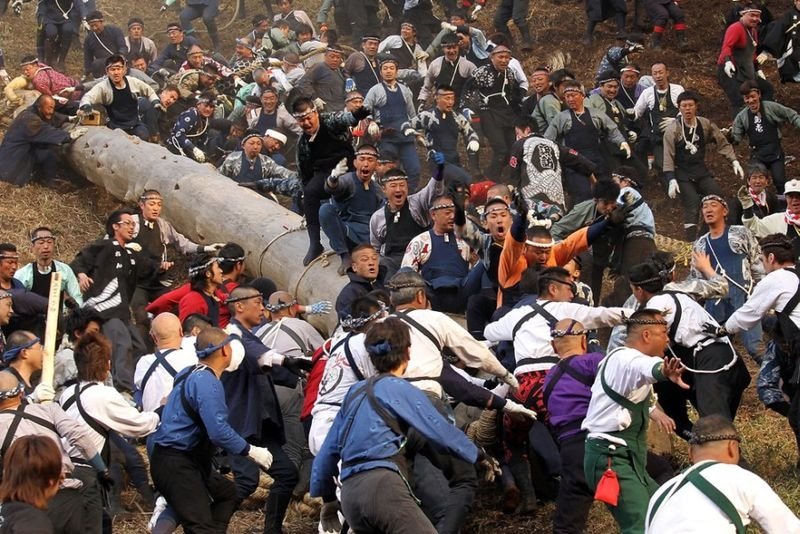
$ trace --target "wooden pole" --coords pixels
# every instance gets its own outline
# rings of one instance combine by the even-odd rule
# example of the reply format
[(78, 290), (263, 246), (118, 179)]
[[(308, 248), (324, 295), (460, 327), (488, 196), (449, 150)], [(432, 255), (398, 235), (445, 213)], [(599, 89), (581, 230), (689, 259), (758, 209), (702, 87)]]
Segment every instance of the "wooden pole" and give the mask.
[(54, 363), (59, 315), (59, 307), (62, 288), (62, 280), (61, 273), (54, 269), (51, 275), (45, 333), (43, 343), (43, 359), (41, 383), (46, 383), (52, 387), (54, 382)]

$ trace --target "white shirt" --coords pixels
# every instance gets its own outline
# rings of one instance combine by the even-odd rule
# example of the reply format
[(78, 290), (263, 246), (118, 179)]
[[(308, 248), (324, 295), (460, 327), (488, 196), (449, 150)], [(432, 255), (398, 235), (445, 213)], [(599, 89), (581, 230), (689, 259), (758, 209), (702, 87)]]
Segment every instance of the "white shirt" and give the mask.
[(276, 322), (267, 323), (258, 328), (254, 333), (266, 346), (285, 356), (298, 357), (309, 357), (292, 337), (283, 328), (291, 329), (300, 339), (308, 350), (312, 353), (324, 343), (324, 339), (311, 324), (301, 319), (289, 317), (285, 317)]
[[(744, 305), (737, 309), (725, 323), (726, 330), (731, 333), (747, 330), (758, 324), (765, 315), (771, 310), (782, 311), (798, 289), (798, 277), (793, 273), (784, 269), (779, 269), (768, 274), (756, 285), (752, 293)], [(798, 306), (790, 313), (790, 318), (796, 325), (800, 325), (800, 306)]]
[(595, 381), (592, 387), (592, 394), (588, 410), (581, 428), (588, 431), (587, 437), (603, 439), (626, 446), (626, 441), (606, 433), (620, 431), (629, 427), (632, 421), (631, 412), (610, 398), (603, 389), (600, 375), (604, 373), (606, 383), (613, 391), (635, 403), (643, 402), (651, 393), (653, 384), (658, 381), (654, 376), (654, 368), (663, 360), (646, 355), (634, 348), (624, 347), (610, 353), (601, 361)]
[[(643, 90), (638, 99), (634, 107), (635, 117), (637, 119), (643, 116), (648, 110), (652, 110), (656, 104), (655, 92), (658, 90), (653, 86)], [(685, 90), (681, 85), (669, 83), (669, 88), (670, 98), (675, 108), (678, 108), (677, 97)]]
[[(141, 438), (148, 435), (156, 429), (159, 423), (159, 415), (152, 412), (140, 412), (129, 404), (127, 400), (114, 388), (98, 382), (81, 393), (81, 402), (85, 412), (102, 426), (127, 437)], [(65, 389), (60, 399), (61, 406), (74, 397), (76, 387), (84, 388), (89, 382), (80, 382), (76, 385), (72, 385)], [(90, 438), (98, 451), (102, 451), (106, 439), (89, 426), (88, 433)], [(76, 402), (72, 402), (65, 412), (74, 419), (86, 423), (85, 419), (81, 416)], [(71, 457), (80, 457), (81, 453), (77, 449), (68, 451)]]
[[(547, 370), (557, 363), (558, 358), (553, 358), (552, 338), (547, 320), (540, 313), (522, 324), (513, 340), (516, 361), (533, 358), (533, 359), (548, 358), (540, 363), (529, 363), (518, 365), (514, 372), (516, 376), (530, 372)], [(568, 318), (575, 319), (582, 323), (586, 329), (592, 329), (620, 324), (624, 315), (630, 316), (634, 310), (619, 308), (590, 307), (585, 305), (568, 302), (551, 302), (541, 299), (536, 302), (558, 320)], [(533, 307), (527, 304), (513, 309), (500, 319), (485, 326), (484, 337), (490, 341), (511, 341), (515, 326), (524, 316), (533, 311)]]
[[(142, 383), (146, 374), (156, 359), (155, 354), (149, 354), (141, 357), (137, 363), (134, 375), (134, 384), (137, 390), (141, 390), (142, 406), (144, 411), (155, 411), (161, 404), (161, 400), (169, 394), (173, 387), (174, 378), (163, 365), (159, 364), (150, 376), (142, 391)], [(198, 360), (194, 350), (188, 351), (181, 347), (168, 353), (164, 358), (177, 374), (184, 368), (196, 365)], [(169, 349), (163, 349), (162, 353)]]
[(342, 402), (350, 387), (359, 381), (346, 357), (345, 344), (349, 347), (354, 362), (365, 379), (377, 374), (364, 345), (365, 334), (361, 333), (353, 336), (345, 342), (341, 343), (348, 334), (341, 335), (335, 338), (331, 342), (332, 351), (327, 360), (319, 386), (318, 396), (312, 411), (312, 416), (323, 411), (330, 411), (338, 412)]
[[(708, 323), (718, 325), (717, 321), (699, 304), (687, 295), (680, 293), (674, 295), (680, 303), (681, 313), (680, 321), (675, 331), (675, 337), (670, 340), (686, 347), (691, 348), (711, 336), (703, 331), (703, 324)], [(675, 316), (676, 306), (671, 294), (662, 294), (653, 296), (644, 307), (664, 311), (664, 318), (667, 322), (667, 328), (671, 330)]]
[[(704, 469), (700, 475), (726, 496), (737, 510), (745, 527), (753, 518), (767, 534), (800, 534), (800, 521), (763, 479), (753, 473), (733, 464), (718, 463)], [(650, 534), (682, 533), (713, 534), (736, 533), (735, 527), (718, 506), (707, 497), (693, 483), (687, 483), (661, 503), (652, 522), (648, 524), (645, 533)], [(651, 508), (661, 495), (669, 491), (684, 478), (679, 475), (664, 484), (651, 499), (647, 514), (650, 519)], [(703, 465), (705, 461), (692, 467)]]
[[(467, 331), (452, 319), (443, 313), (427, 309), (402, 310), (438, 339), (442, 348), (447, 347), (456, 356), (469, 367), (476, 368), (498, 377), (506, 376), (506, 370), (484, 344), (478, 341)], [(411, 344), (409, 365), (402, 378), (440, 377), (442, 369), (443, 361), (440, 351), (428, 337), (409, 324)], [(443, 396), (442, 386), (435, 380), (418, 380), (410, 382), (421, 390), (427, 391)]]

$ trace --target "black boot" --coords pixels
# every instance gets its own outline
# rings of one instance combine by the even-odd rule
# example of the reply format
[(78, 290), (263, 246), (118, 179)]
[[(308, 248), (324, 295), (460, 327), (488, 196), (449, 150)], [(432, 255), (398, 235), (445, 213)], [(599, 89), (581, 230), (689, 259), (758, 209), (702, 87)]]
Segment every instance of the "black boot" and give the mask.
[(523, 515), (528, 515), (536, 513), (537, 504), (537, 500), (531, 476), (531, 471), (527, 457), (512, 451), (512, 456), (509, 462), (509, 467), (521, 494), (521, 504), (518, 512)]
[(286, 511), (291, 499), (291, 495), (283, 494), (278, 494), (270, 492), (265, 503), (265, 513), (264, 534), (283, 534), (282, 525)]
[(309, 248), (303, 260), (303, 265), (307, 266), (315, 259), (323, 253), (324, 249), (320, 241), (320, 234), (321, 228), (318, 226), (307, 226), (307, 232), (309, 236)]
[(596, 24), (596, 22), (591, 21), (587, 21), (587, 25), (586, 32), (582, 40), (582, 44), (589, 46), (593, 44), (593, 34)]
[(345, 276), (348, 270), (351, 266), (351, 256), (347, 253), (343, 253), (345, 254), (340, 254), (341, 263), (337, 271), (340, 276)]
[(654, 32), (651, 36), (651, 49), (656, 50), (662, 50), (662, 43), (663, 33), (659, 32)]
[(676, 37), (678, 50), (686, 50), (688, 44), (684, 29), (676, 32)]
[(522, 41), (521, 46), (521, 50), (524, 52), (529, 52), (533, 50), (533, 40), (529, 28), (526, 24), (522, 26), (518, 26), (521, 36)]

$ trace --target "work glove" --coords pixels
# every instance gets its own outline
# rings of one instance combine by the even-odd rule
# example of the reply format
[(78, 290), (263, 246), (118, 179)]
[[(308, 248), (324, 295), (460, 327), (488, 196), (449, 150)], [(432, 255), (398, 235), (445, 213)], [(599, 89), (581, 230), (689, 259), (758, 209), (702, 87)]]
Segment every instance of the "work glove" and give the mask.
[(741, 204), (744, 210), (754, 207), (754, 202), (749, 192), (747, 184), (739, 188), (737, 193), (737, 197)]
[(86, 32), (90, 32), (91, 30), (89, 23), (84, 19), (81, 24), (83, 28)]
[(170, 71), (165, 68), (161, 68), (157, 70), (155, 74), (159, 75), (161, 77), (166, 79), (167, 78), (171, 75)]
[(726, 75), (730, 78), (733, 78), (736, 72), (735, 64), (731, 61), (729, 60), (725, 62), (724, 67), (724, 71)]
[(313, 363), (311, 359), (285, 356), (282, 366), (297, 376), (303, 376), (304, 372), (310, 371), (313, 367)]
[(626, 155), (626, 159), (630, 159), (632, 154), (630, 146), (627, 142), (622, 142), (619, 147)]
[(88, 127), (77, 127), (70, 131), (69, 136), (71, 141), (72, 140), (73, 141), (77, 139), (83, 135), (88, 131)]
[(155, 109), (162, 113), (166, 113), (167, 109), (166, 108), (161, 102), (162, 101), (156, 101), (153, 105), (154, 109)]
[(356, 81), (351, 78), (347, 78), (345, 81), (345, 92), (347, 93), (355, 90), (356, 88)]
[(368, 125), (367, 130), (368, 135), (372, 137), (376, 137), (380, 135), (380, 127), (378, 123), (374, 121), (373, 121)]
[(714, 336), (718, 338), (727, 336), (728, 334), (724, 326), (717, 325), (707, 322), (702, 325), (702, 331), (707, 334)]
[(520, 404), (510, 399), (506, 399), (506, 403), (503, 409), (504, 412), (511, 414), (518, 414), (526, 417), (533, 420), (537, 420), (537, 415), (535, 411), (531, 410)]
[(335, 500), (330, 502), (323, 502), (320, 512), (319, 529), (323, 534), (339, 534), (342, 528), (341, 522), (339, 518), (340, 505), (338, 501)]
[(166, 5), (162, 5), (159, 9), (159, 13), (163, 13), (164, 12), (168, 9), (168, 6)]
[(757, 56), (756, 60), (759, 65), (762, 65), (767, 62), (771, 59), (771, 55), (770, 54), (766, 52), (762, 52)]
[(471, 109), (465, 107), (462, 111), (462, 115), (469, 121), (471, 122), (473, 117), (474, 113)]
[(330, 313), (333, 309), (333, 303), (328, 300), (323, 300), (310, 305), (306, 305), (304, 313), (308, 315), (319, 315), (326, 314)]
[(739, 160), (733, 160), (732, 165), (733, 171), (736, 176), (743, 180), (744, 178), (744, 171), (741, 165), (738, 161)]
[(661, 132), (664, 132), (669, 125), (676, 119), (673, 118), (662, 118), (659, 124), (659, 128)]
[(472, 153), (475, 153), (479, 151), (480, 147), (480, 145), (478, 141), (472, 140), (467, 145), (467, 150)]
[(444, 22), (441, 22), (440, 26), (443, 30), (447, 30), (451, 32), (456, 32), (458, 27), (446, 21), (442, 21)]
[(237, 76), (237, 77), (234, 78), (234, 84), (235, 88), (239, 89), (245, 86), (247, 84), (244, 80)]
[(424, 110), (426, 105), (426, 102), (424, 101), (420, 101), (417, 108), (417, 114), (421, 114)]
[(433, 154), (433, 161), (438, 165), (443, 165), (446, 163), (446, 159), (444, 154), (443, 153), (438, 151), (434, 151)]
[(54, 400), (55, 396), (55, 392), (54, 388), (50, 385), (45, 383), (40, 383), (34, 390), (27, 398), (30, 402), (35, 403), (39, 403), (50, 402)]
[(202, 251), (208, 253), (215, 252), (219, 251), (223, 246), (224, 248), (225, 243), (212, 243), (214, 244), (204, 245)]
[(348, 172), (348, 163), (347, 158), (342, 158), (332, 170), (330, 176), (331, 182), (335, 182), (338, 181), (339, 177)]
[(617, 206), (607, 215), (607, 219), (610, 225), (618, 226), (624, 222), (627, 215), (623, 207)]
[(251, 459), (265, 471), (269, 469), (273, 461), (273, 457), (269, 450), (266, 448), (250, 445), (246, 456)]
[(634, 143), (637, 141), (638, 137), (637, 133), (634, 131), (629, 131), (627, 135), (628, 141), (630, 143)]
[(489, 483), (494, 482), (496, 477), (503, 474), (498, 461), (486, 453), (482, 447), (478, 447), (479, 451), (476, 463), (478, 467), (484, 471), (484, 480)]
[(129, 242), (124, 245), (124, 249), (125, 248), (132, 251), (137, 253), (141, 252), (142, 248), (140, 244), (135, 242)]
[(407, 129), (403, 130), (403, 135), (407, 137), (412, 137), (416, 135), (416, 130), (412, 128), (405, 128)]
[(91, 104), (84, 104), (79, 107), (78, 113), (79, 116), (90, 114), (94, 111)]
[(10, 81), (10, 77), (7, 72), (6, 69), (0, 69), (0, 78), (4, 83), (8, 83)]
[(502, 381), (510, 386), (513, 391), (519, 388), (519, 383), (514, 375), (507, 371), (505, 375), (501, 379)]
[(673, 199), (677, 198), (678, 194), (680, 193), (680, 189), (678, 183), (676, 179), (670, 179), (668, 187), (668, 194), (669, 198)]
[(415, 54), (415, 59), (418, 61), (424, 61), (428, 59), (429, 58), (429, 54), (423, 51), (420, 51)]
[(14, 0), (11, 5), (13, 11), (16, 16), (21, 16), (22, 11), (23, 7), (23, 0)]
[(313, 103), (315, 107), (318, 111), (322, 111), (325, 107), (326, 105), (325, 101), (318, 97), (313, 100)]
[(758, 69), (756, 72), (756, 75), (763, 80), (765, 80), (767, 79), (765, 74), (763, 70), (762, 69)]
[(206, 157), (203, 151), (196, 147), (192, 147), (192, 153), (193, 157), (196, 161), (200, 163), (204, 163), (206, 159)]
[(110, 492), (115, 484), (115, 482), (109, 470), (105, 469), (106, 470), (97, 472), (97, 479), (99, 484), (107, 493)]
[(479, 5), (475, 5), (471, 13), (470, 14), (470, 21), (474, 21), (475, 20), (478, 13), (482, 10), (484, 6), (481, 4), (477, 4)]

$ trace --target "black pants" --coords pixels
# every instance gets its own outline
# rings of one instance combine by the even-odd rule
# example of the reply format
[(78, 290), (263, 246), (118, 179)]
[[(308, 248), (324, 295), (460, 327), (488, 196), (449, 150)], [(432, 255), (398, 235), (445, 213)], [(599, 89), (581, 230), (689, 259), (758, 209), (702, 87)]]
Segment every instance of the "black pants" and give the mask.
[(156, 445), (152, 453), (150, 466), (152, 478), (157, 489), (177, 514), (180, 523), (187, 534), (199, 533), (218, 534), (226, 532), (231, 517), (237, 506), (236, 492), (234, 484), (213, 469), (210, 462), (206, 465), (202, 465), (188, 453)]
[(48, 65), (56, 67), (63, 72), (64, 62), (71, 46), (72, 41), (77, 31), (76, 23), (70, 20), (58, 24), (50, 22), (40, 21), (39, 29), (37, 39), (37, 49), (40, 58), (43, 58)]
[(583, 432), (565, 439), (560, 444), (561, 470), (561, 478), (553, 521), (553, 534), (580, 534), (584, 532), (590, 508), (594, 500), (594, 494), (588, 487), (585, 477), (583, 464), (584, 460), (584, 452), (585, 434)]
[(493, 314), (497, 307), (497, 291), (494, 289), (483, 289), (480, 294), (475, 294), (470, 296), (467, 302), (466, 318), (467, 328), (471, 335), (479, 340), (485, 339), (483, 333), (486, 326), (490, 321)]
[(186, 5), (180, 13), (180, 18), (181, 26), (184, 31), (188, 31), (192, 30), (192, 21), (198, 18), (202, 19), (208, 31), (214, 51), (219, 49), (219, 38), (216, 20), (219, 10), (218, 1), (212, 1), (205, 5)]
[[(623, 304), (631, 294), (630, 284), (627, 276), (629, 271), (632, 266), (640, 264), (649, 258), (656, 249), (655, 242), (651, 238), (643, 236), (636, 236), (625, 239), (621, 247), (620, 257), (616, 264), (620, 266), (614, 279), (614, 283), (612, 293), (603, 300), (603, 306), (622, 306)], [(599, 300), (599, 294), (595, 294), (595, 299)]]
[[(743, 97), (740, 92), (740, 88), (744, 80), (739, 77), (739, 73), (734, 74), (733, 78), (728, 77), (724, 70), (724, 65), (717, 65), (717, 74), (718, 82), (720, 86), (726, 94), (730, 102), (732, 116), (735, 117), (744, 105)], [(758, 85), (761, 92), (761, 96), (762, 100), (774, 100), (774, 89), (768, 81), (757, 76), (753, 79)]]
[(349, 20), (354, 43), (360, 43), (363, 35), (376, 31), (379, 26), (377, 15), (379, 8), (378, 0), (346, 0), (345, 7), (346, 15)]
[(528, 30), (527, 18), (529, 13), (529, 0), (501, 0), (496, 10), (493, 22), (496, 32), (509, 33), (507, 26), (508, 22), (512, 20), (523, 35), (527, 34)]
[(145, 350), (145, 345), (135, 327), (129, 322), (124, 322), (116, 317), (105, 322), (102, 327), (102, 332), (110, 341), (112, 345), (112, 376), (114, 387), (121, 391), (133, 392), (133, 377), (136, 363)]
[(83, 483), (83, 487), (79, 489), (60, 489), (48, 504), (47, 513), (53, 524), (55, 531), (60, 534), (102, 534), (103, 508), (102, 499), (95, 471), (91, 467), (76, 466), (70, 478), (78, 479)]
[(775, 185), (777, 192), (782, 195), (784, 192), (784, 188), (786, 180), (785, 171), (785, 155), (781, 154), (780, 158), (770, 161), (766, 161), (754, 155), (751, 156), (751, 161), (756, 161), (761, 163), (767, 167), (771, 174), (772, 180)]
[(684, 211), (684, 226), (689, 225), (696, 225), (700, 222), (699, 217), (701, 201), (702, 197), (713, 194), (723, 196), (725, 196), (715, 179), (710, 175), (694, 178), (690, 178), (677, 171), (676, 177), (680, 190), (680, 198)]
[(330, 194), (325, 191), (324, 187), (325, 181), (329, 172), (323, 171), (317, 171), (310, 180), (303, 185), (303, 206), (307, 224), (307, 228), (311, 245), (319, 243), (320, 237), (320, 226), (319, 211), (322, 201), (330, 198)]
[(436, 530), (417, 504), (399, 473), (388, 469), (378, 468), (356, 474), (346, 479), (342, 485), (342, 511), (353, 533), (363, 534), (437, 534)]
[(506, 114), (497, 114), (491, 110), (480, 110), (481, 124), (485, 138), (487, 139), (492, 150), (492, 156), (489, 166), (485, 171), (486, 176), (495, 181), (500, 182), (501, 175), (507, 166), (511, 147), (515, 140), (515, 136), (513, 123), (504, 118)]
[(661, 3), (654, 0), (645, 0), (645, 8), (649, 17), (653, 23), (654, 27), (665, 28), (671, 18), (675, 24), (683, 23), (685, 17), (683, 11), (676, 2)]

